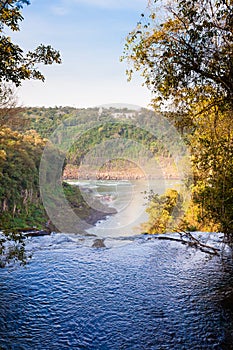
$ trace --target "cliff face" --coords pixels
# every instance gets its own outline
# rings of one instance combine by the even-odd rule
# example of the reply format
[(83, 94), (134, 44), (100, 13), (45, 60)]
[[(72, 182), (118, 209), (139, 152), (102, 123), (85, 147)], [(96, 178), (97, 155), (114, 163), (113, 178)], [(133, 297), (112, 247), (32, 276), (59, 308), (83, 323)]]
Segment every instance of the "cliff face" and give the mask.
[(156, 168), (152, 168), (148, 171), (136, 166), (133, 162), (127, 161), (122, 165), (117, 164), (113, 165), (112, 163), (106, 164), (100, 168), (96, 168), (85, 166), (80, 166), (80, 167), (70, 164), (65, 167), (63, 174), (63, 179), (67, 180), (70, 179), (81, 179), (85, 180), (89, 179), (106, 180), (128, 180), (153, 179), (180, 179), (177, 167), (171, 159), (171, 158), (160, 157), (157, 162), (158, 164)]
[(98, 169), (94, 170), (89, 168), (80, 168), (80, 170), (77, 166), (71, 165), (67, 165), (64, 171), (63, 175), (63, 179), (86, 179), (109, 180), (119, 180), (130, 179), (134, 180), (138, 179), (142, 179), (146, 178), (145, 174), (139, 169), (138, 168), (122, 169)]

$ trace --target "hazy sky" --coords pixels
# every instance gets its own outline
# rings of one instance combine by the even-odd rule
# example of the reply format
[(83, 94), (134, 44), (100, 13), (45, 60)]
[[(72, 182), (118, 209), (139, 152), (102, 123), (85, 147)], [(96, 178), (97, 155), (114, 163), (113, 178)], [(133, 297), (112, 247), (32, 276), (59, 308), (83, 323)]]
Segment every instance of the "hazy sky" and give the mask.
[(26, 106), (56, 106), (65, 105), (81, 107), (85, 107), (108, 103), (127, 103), (147, 106), (150, 101), (150, 93), (147, 88), (141, 86), (142, 80), (139, 74), (133, 78), (133, 82), (128, 82), (125, 73), (126, 63), (120, 63), (119, 58), (122, 54), (126, 35), (132, 30), (140, 19), (140, 14), (146, 10), (147, 0), (32, 0), (30, 5), (23, 9), (24, 20), (21, 25), (21, 31), (13, 35), (13, 40), (21, 45), (25, 50), (32, 49), (41, 44), (50, 44), (61, 52), (63, 64), (40, 68), (47, 78), (45, 83), (34, 81), (25, 82), (19, 92), (19, 98), (21, 103)]

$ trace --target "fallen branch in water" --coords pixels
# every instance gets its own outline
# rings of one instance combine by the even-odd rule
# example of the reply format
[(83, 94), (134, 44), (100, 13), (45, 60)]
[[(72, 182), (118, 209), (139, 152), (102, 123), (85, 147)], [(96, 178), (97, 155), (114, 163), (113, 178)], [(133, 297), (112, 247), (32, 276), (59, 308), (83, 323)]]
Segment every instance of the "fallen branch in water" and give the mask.
[(179, 234), (180, 236), (180, 238), (170, 237), (162, 235), (160, 235), (156, 236), (156, 239), (161, 240), (166, 240), (179, 242), (183, 244), (185, 244), (191, 247), (198, 249), (203, 252), (211, 255), (215, 255), (220, 256), (220, 254), (221, 250), (212, 246), (206, 244), (202, 242), (196, 238), (189, 232), (182, 230), (178, 231), (174, 231), (174, 232)]
[(193, 236), (189, 231), (181, 230), (178, 232), (177, 232), (180, 236), (182, 241), (192, 247), (199, 249), (203, 252), (213, 255), (220, 255), (221, 250), (212, 246), (206, 244), (202, 242)]
[(25, 232), (25, 231), (22, 232), (24, 237), (33, 237), (46, 236), (51, 234), (51, 232), (46, 230), (35, 230), (33, 231), (29, 231)]

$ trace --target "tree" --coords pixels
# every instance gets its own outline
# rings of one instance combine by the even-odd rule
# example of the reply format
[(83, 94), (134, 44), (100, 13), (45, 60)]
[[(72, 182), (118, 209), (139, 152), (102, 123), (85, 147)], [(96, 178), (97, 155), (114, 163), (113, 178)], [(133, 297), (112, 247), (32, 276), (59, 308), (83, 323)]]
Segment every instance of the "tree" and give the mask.
[[(55, 63), (61, 63), (60, 53), (50, 46), (40, 45), (35, 50), (24, 53), (23, 49), (16, 44), (12, 43), (11, 38), (5, 35), (5, 28), (15, 31), (20, 31), (19, 24), (23, 20), (22, 11), (24, 5), (30, 5), (29, 0), (0, 0), (0, 124), (1, 128), (0, 135), (1, 140), (0, 161), (0, 205), (1, 229), (5, 229), (10, 228), (9, 232), (5, 231), (0, 234), (0, 267), (4, 266), (12, 259), (25, 261), (24, 243), (19, 232), (14, 232), (14, 227), (22, 228), (22, 225), (34, 223), (39, 224), (47, 218), (40, 199), (39, 186), (39, 178), (38, 174), (39, 170), (40, 159), (45, 142), (39, 135), (32, 131), (23, 135), (9, 128), (3, 127), (4, 125), (13, 126), (19, 119), (18, 114), (21, 108), (16, 108), (17, 102), (15, 95), (15, 87), (20, 86), (23, 81), (27, 79), (38, 79), (44, 81), (44, 76), (37, 68), (37, 64), (42, 63), (48, 65)], [(16, 242), (10, 247), (9, 242)]]
[(175, 190), (171, 189), (167, 189), (165, 194), (159, 196), (158, 194), (154, 194), (152, 190), (148, 197), (149, 201), (149, 205), (146, 211), (149, 215), (149, 219), (147, 223), (142, 224), (142, 229), (147, 233), (151, 234), (160, 233), (164, 233), (168, 230), (172, 230), (172, 229), (179, 224), (179, 219), (183, 211), (183, 199), (181, 195)]
[(193, 190), (193, 195), (194, 203), (199, 205), (199, 220), (203, 222), (207, 221), (218, 227), (220, 231), (224, 232), (226, 238), (229, 243), (233, 244), (233, 215), (232, 211), (233, 201), (233, 136), (232, 115), (223, 113), (213, 107), (208, 109), (205, 113), (203, 112), (196, 131), (191, 137), (192, 147), (192, 156), (194, 176), (196, 180)]
[(37, 69), (36, 65), (40, 63), (47, 65), (55, 63), (61, 63), (60, 53), (52, 48), (51, 46), (40, 45), (35, 50), (24, 53), (23, 49), (16, 44), (12, 43), (11, 38), (5, 35), (4, 32), (5, 27), (7, 27), (13, 31), (20, 31), (19, 23), (24, 19), (22, 15), (22, 9), (24, 5), (30, 5), (30, 0), (5, 0), (0, 2), (0, 74), (0, 85), (4, 82), (12, 82), (17, 86), (21, 85), (22, 81), (28, 79), (38, 79), (44, 81), (44, 75)]
[(13, 85), (11, 85), (3, 83), (2, 84), (0, 88), (0, 127), (3, 127), (5, 125), (15, 129), (16, 128), (18, 129), (26, 125), (28, 121), (26, 118), (22, 118), (20, 113), (24, 110), (23, 109), (22, 107), (17, 106), (17, 100), (16, 91)]
[[(142, 70), (145, 82), (155, 94), (156, 103), (163, 101), (176, 101), (189, 109), (190, 100), (197, 100), (199, 95), (212, 96), (216, 104), (232, 108), (233, 102), (233, 6), (232, 0), (205, 0), (201, 2), (197, 0), (176, 0), (172, 1), (164, 0), (154, 0), (153, 3), (159, 7), (150, 6), (149, 22), (145, 20), (143, 15), (135, 30), (130, 33), (127, 39), (123, 58), (127, 59), (132, 62), (136, 70)], [(130, 78), (132, 72), (132, 68), (128, 72)]]
[(190, 148), (192, 155), (194, 179), (193, 198), (193, 208), (199, 224), (209, 221), (215, 227), (224, 232), (228, 242), (233, 243), (233, 219), (232, 215), (233, 197), (233, 170), (232, 156), (233, 135), (232, 122), (233, 98), (233, 0), (177, 0), (172, 1), (164, 0), (151, 1), (149, 18), (147, 21), (143, 15), (135, 30), (128, 35), (123, 58), (134, 64), (132, 69), (127, 70), (130, 79), (134, 69), (141, 70), (147, 85), (154, 93), (154, 106), (158, 108), (164, 105), (167, 111), (165, 115), (171, 120), (185, 138)]

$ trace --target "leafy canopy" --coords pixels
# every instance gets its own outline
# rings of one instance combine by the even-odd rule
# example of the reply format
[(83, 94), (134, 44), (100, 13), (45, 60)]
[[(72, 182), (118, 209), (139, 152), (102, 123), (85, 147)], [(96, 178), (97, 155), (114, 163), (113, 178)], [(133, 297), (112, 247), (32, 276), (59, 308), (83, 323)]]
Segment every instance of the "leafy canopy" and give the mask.
[[(141, 20), (129, 35), (125, 47), (123, 59), (127, 59), (133, 66), (128, 72), (130, 78), (134, 70), (141, 70), (147, 85), (154, 93), (154, 103), (157, 108), (165, 104), (167, 111), (166, 115), (174, 124), (185, 138), (190, 148), (192, 155), (194, 182), (192, 202), (187, 219), (190, 223), (190, 217), (194, 212), (196, 221), (192, 221), (197, 229), (207, 228), (206, 224), (224, 232), (226, 240), (233, 245), (233, 218), (232, 214), (233, 198), (233, 133), (232, 122), (233, 100), (233, 0), (151, 0), (148, 17), (142, 14)], [(157, 211), (161, 203), (154, 200), (148, 209), (152, 226), (158, 232)], [(162, 224), (168, 220), (170, 216), (162, 215)]]
[(44, 75), (37, 69), (36, 64), (42, 63), (46, 65), (50, 65), (54, 63), (61, 63), (60, 53), (52, 48), (51, 46), (40, 45), (33, 51), (24, 52), (20, 46), (12, 42), (10, 37), (5, 35), (4, 31), (6, 27), (13, 31), (20, 31), (20, 22), (24, 19), (22, 15), (22, 9), (24, 5), (30, 5), (30, 0), (1, 0), (0, 3), (0, 83), (7, 82), (13, 83), (17, 86), (21, 85), (22, 81), (28, 79), (36, 79), (44, 81)]
[[(135, 70), (142, 70), (145, 82), (155, 94), (157, 102), (166, 100), (179, 101), (185, 97), (188, 106), (190, 99), (197, 100), (199, 95), (213, 95), (217, 104), (233, 106), (233, 0), (176, 0), (172, 1), (164, 0), (155, 0), (151, 3), (149, 18), (143, 16), (136, 28), (128, 35), (123, 57), (133, 64)], [(128, 73), (130, 78), (133, 70), (129, 68)]]

